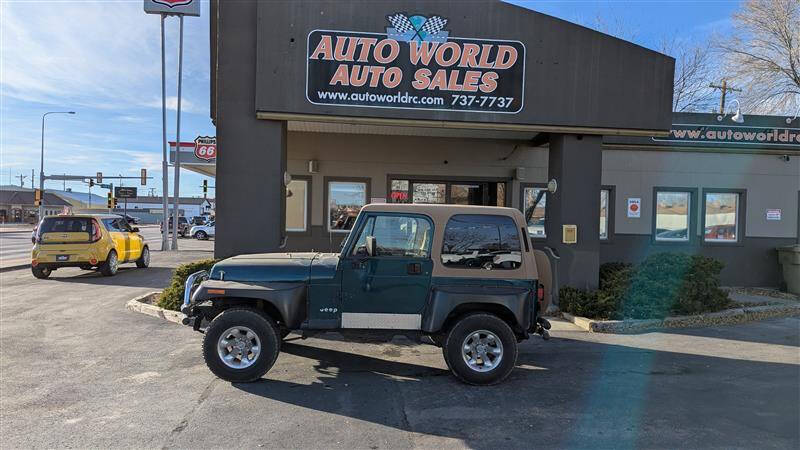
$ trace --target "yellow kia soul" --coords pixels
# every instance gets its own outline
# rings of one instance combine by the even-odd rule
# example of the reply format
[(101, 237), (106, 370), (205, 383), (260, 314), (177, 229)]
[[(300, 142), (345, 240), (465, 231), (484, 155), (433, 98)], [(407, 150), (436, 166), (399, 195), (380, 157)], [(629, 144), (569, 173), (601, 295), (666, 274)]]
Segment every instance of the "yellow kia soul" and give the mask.
[(35, 233), (31, 266), (33, 275), (37, 278), (47, 278), (53, 270), (63, 267), (77, 267), (87, 270), (98, 268), (104, 276), (112, 276), (117, 272), (119, 264), (134, 261), (139, 268), (148, 267), (150, 262), (149, 248), (138, 233), (138, 228), (132, 228), (122, 216), (110, 215), (69, 215), (45, 217), (39, 224)]

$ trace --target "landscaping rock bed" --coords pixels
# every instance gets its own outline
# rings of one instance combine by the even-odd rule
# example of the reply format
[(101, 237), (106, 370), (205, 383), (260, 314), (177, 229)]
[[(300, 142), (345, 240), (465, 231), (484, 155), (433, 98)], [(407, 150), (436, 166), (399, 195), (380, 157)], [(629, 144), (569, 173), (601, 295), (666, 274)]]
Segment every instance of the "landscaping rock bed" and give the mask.
[(572, 315), (567, 313), (562, 313), (562, 317), (583, 329), (592, 332), (618, 334), (632, 334), (668, 328), (681, 328), (728, 325), (780, 317), (800, 316), (800, 303), (782, 303), (776, 304), (744, 307), (697, 315), (668, 317), (663, 319), (635, 320), (594, 320)]

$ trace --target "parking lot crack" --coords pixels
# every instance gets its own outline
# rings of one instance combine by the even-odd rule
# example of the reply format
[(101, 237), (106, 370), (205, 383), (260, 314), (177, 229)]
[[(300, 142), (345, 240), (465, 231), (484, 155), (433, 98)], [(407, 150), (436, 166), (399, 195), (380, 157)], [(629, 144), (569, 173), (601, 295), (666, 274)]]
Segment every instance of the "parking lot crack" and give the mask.
[(168, 438), (166, 443), (162, 446), (162, 450), (172, 447), (175, 438), (186, 429), (195, 413), (198, 409), (208, 398), (213, 391), (216, 384), (217, 378), (213, 378), (207, 385), (195, 403), (176, 426), (172, 430)]

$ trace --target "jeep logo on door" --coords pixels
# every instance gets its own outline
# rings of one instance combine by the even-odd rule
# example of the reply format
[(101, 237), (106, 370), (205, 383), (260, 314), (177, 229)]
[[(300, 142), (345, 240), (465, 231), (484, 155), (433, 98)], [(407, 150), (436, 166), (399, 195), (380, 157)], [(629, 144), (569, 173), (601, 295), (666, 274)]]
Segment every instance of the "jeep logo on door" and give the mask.
[(451, 20), (437, 15), (409, 14), (396, 12), (386, 16), (385, 33), (329, 30), (312, 30), (307, 37), (307, 66), (306, 95), (309, 103), (325, 105), (517, 114), (523, 107), (525, 68), (525, 45), (517, 41), (452, 37)]

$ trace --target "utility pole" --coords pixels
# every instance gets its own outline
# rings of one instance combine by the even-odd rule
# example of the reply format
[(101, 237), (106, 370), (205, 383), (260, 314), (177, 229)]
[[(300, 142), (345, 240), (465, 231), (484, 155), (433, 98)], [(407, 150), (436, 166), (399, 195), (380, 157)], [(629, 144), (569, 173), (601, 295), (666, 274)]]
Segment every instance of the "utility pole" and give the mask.
[(34, 169), (31, 169), (31, 189), (34, 189), (34, 185), (35, 171)]
[(25, 175), (22, 174), (18, 175), (14, 178), (18, 178), (20, 181), (20, 187), (24, 187), (24, 180), (28, 177)]
[(719, 89), (721, 92), (721, 99), (720, 103), (719, 114), (724, 114), (726, 98), (727, 91), (736, 92), (741, 92), (741, 89), (740, 89), (727, 85), (727, 79), (723, 78), (720, 86), (712, 83), (708, 86), (714, 89)]

